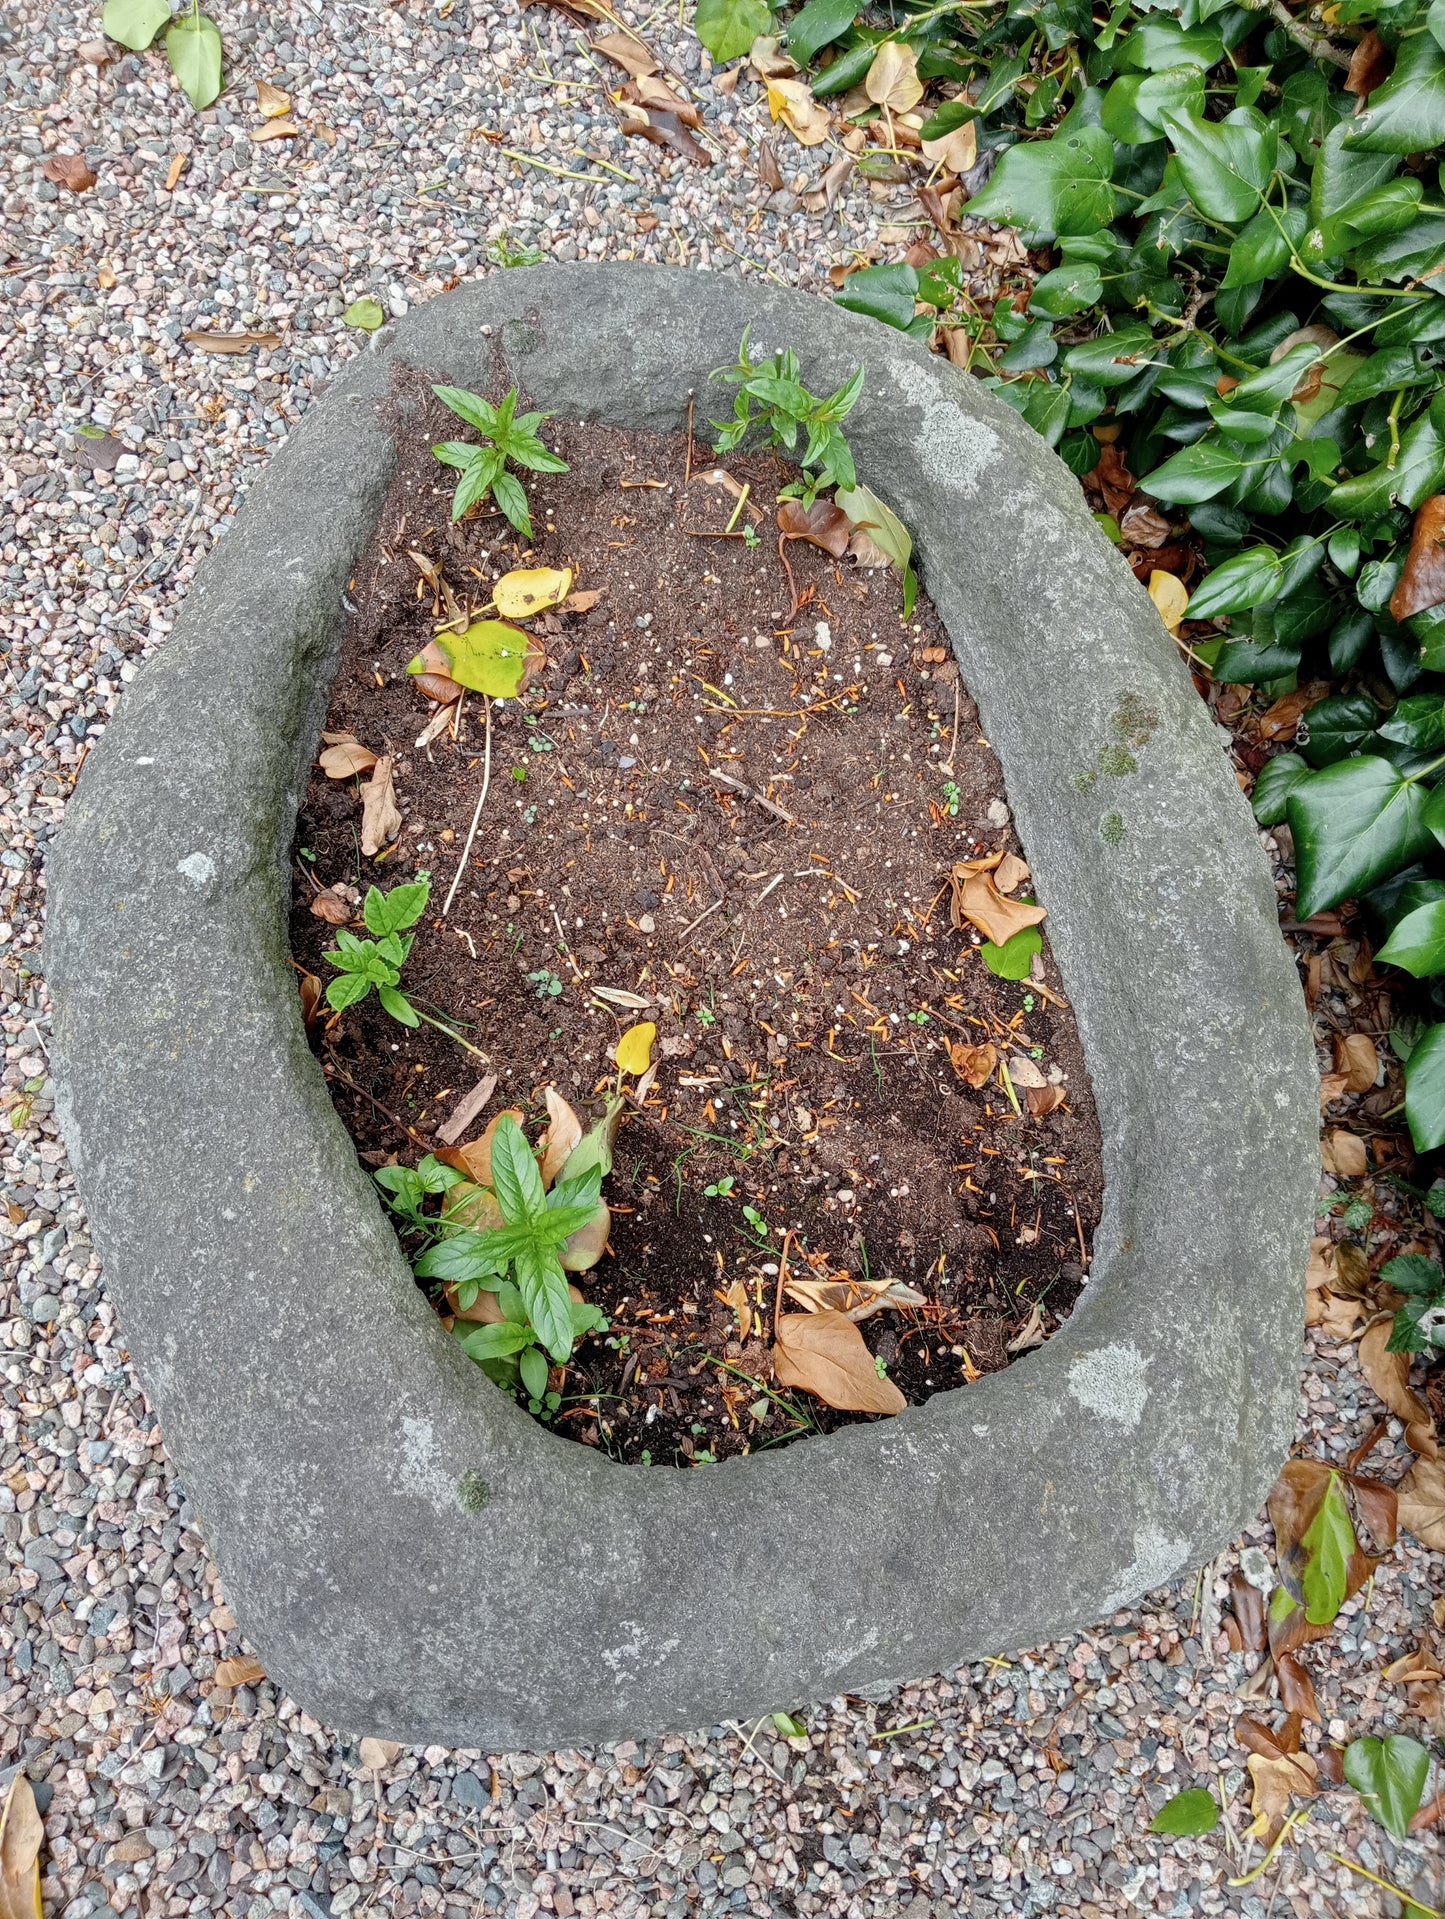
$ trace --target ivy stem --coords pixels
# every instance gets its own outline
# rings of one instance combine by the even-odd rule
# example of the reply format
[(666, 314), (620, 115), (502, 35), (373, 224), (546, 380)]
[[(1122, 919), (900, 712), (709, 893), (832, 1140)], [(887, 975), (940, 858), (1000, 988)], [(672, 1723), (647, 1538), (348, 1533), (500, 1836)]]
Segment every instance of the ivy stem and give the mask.
[(1400, 450), (1399, 416), (1406, 389), (1401, 388), (1396, 394), (1388, 416), (1388, 422), (1390, 430), (1390, 451), (1386, 461), (1387, 471), (1393, 472), (1396, 466)]
[(1246, 10), (1252, 12), (1269, 12), (1287, 34), (1313, 58), (1328, 62), (1347, 71), (1351, 63), (1351, 55), (1340, 48), (1327, 38), (1312, 32), (1292, 15), (1283, 0), (1239, 0), (1239, 4)]
[(1402, 785), (1408, 785), (1416, 783), (1445, 766), (1445, 755), (1441, 755), (1416, 772), (1402, 777)]

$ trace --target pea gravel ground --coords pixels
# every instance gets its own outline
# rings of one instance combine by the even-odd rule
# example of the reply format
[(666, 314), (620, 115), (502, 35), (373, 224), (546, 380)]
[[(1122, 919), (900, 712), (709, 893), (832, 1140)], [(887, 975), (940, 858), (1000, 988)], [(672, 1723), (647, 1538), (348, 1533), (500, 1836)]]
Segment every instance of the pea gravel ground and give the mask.
[[(347, 303), (371, 292), (392, 316), (491, 263), (504, 243), (570, 258), (653, 258), (821, 288), (830, 263), (899, 241), (907, 191), (855, 179), (832, 213), (808, 212), (801, 198), (833, 153), (785, 144), (782, 189), (753, 171), (767, 119), (751, 78), (727, 93), (675, 11), (629, 14), (699, 99), (715, 164), (706, 170), (619, 135), (573, 25), (540, 5), (521, 15), (450, 0), (438, 10), (281, 0), (271, 13), (219, 3), (229, 84), (216, 108), (196, 116), (153, 54), (90, 62), (99, 14), (22, 0), (0, 28), (7, 167), (0, 246), (0, 564), (7, 589), (0, 621), (0, 1005), (4, 1026), (0, 1335), (0, 1767), (26, 1766), (46, 1815), (46, 1914), (182, 1915), (614, 1914), (623, 1919), (731, 1912), (923, 1919), (932, 1914), (1398, 1914), (1400, 1900), (1330, 1855), (1438, 1901), (1441, 1851), (1433, 1838), (1392, 1843), (1345, 1790), (1321, 1796), (1294, 1842), (1249, 1886), (1231, 1887), (1261, 1856), (1243, 1840), (1248, 1784), (1230, 1728), (1254, 1660), (1230, 1654), (1217, 1626), (1225, 1579), (1263, 1524), (1210, 1570), (1073, 1640), (915, 1685), (890, 1698), (803, 1702), (806, 1736), (785, 1740), (768, 1724), (544, 1755), (404, 1750), (379, 1769), (267, 1684), (218, 1686), (217, 1662), (244, 1649), (114, 1319), (54, 1121), (40, 959), (46, 852), (81, 760), (146, 651), (162, 644), (193, 572), (288, 429), (365, 338), (341, 324)], [(1442, 1568), (1409, 1539), (1312, 1659), (1330, 1738), (1419, 1727), (1380, 1668), (1420, 1639)], [(1300, 1443), (1340, 1458), (1380, 1411), (1345, 1350), (1312, 1336), (1303, 1367)], [(1182, 1785), (1215, 1781), (1232, 1801), (1223, 1829), (1202, 1842), (1148, 1837), (1151, 1812)], [(257, 78), (291, 91), (299, 138), (255, 143)], [(279, 347), (226, 360), (183, 343), (187, 328), (276, 332)], [(42, 178), (44, 158), (83, 151), (98, 179), (78, 196)], [(1395, 1478), (1407, 1460), (1394, 1426), (1379, 1465)]]

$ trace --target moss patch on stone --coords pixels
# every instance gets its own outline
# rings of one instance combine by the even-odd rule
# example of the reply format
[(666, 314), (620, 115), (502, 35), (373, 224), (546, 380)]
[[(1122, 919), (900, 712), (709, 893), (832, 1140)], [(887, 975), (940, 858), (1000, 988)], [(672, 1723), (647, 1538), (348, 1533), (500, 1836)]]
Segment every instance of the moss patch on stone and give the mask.
[(472, 1515), (482, 1512), (490, 1502), (492, 1495), (489, 1483), (481, 1473), (475, 1470), (470, 1470), (462, 1475), (458, 1481), (456, 1490), (458, 1503), (463, 1511)]

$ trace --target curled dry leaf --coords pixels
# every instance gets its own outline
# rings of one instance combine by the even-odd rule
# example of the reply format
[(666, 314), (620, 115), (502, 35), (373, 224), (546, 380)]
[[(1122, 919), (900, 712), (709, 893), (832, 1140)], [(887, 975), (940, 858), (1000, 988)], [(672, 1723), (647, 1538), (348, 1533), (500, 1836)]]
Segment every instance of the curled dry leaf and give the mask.
[(324, 1008), (324, 983), (316, 976), (307, 972), (301, 972), (298, 976), (298, 987), (302, 1005), (304, 1023), (309, 1028)]
[(1001, 946), (1024, 928), (1037, 925), (1046, 917), (1046, 909), (1007, 898), (999, 890), (993, 877), (993, 869), (1001, 865), (1002, 855), (992, 855), (983, 859), (956, 863), (952, 871), (951, 915), (955, 928), (961, 930), (965, 923), (971, 924), (995, 945)]
[(1404, 569), (1389, 601), (1391, 616), (1401, 622), (1445, 600), (1445, 494), (1436, 494), (1424, 501), (1417, 511)]
[(78, 194), (94, 186), (98, 177), (82, 154), (59, 154), (50, 156), (42, 164), (40, 170), (44, 180)]
[(659, 62), (646, 45), (629, 32), (612, 32), (592, 41), (592, 48), (636, 78), (653, 74), (659, 71)]
[(901, 1309), (926, 1304), (925, 1296), (899, 1279), (862, 1280), (843, 1274), (828, 1278), (787, 1280), (784, 1289), (787, 1296), (810, 1313), (829, 1311), (842, 1312), (856, 1324), (887, 1308)]
[(841, 558), (847, 553), (852, 533), (852, 525), (847, 516), (833, 502), (819, 498), (809, 508), (793, 498), (779, 503), (777, 519), (780, 532), (785, 539), (802, 539), (819, 547), (835, 558)]
[(1265, 1650), (1267, 1643), (1266, 1595), (1237, 1568), (1229, 1578), (1229, 1594), (1234, 1616), (1239, 1629), (1242, 1649), (1256, 1652)]
[(1170, 539), (1172, 530), (1169, 522), (1157, 508), (1141, 500), (1131, 505), (1122, 516), (1119, 523), (1123, 544), (1136, 549), (1154, 549), (1162, 546)]
[(44, 1832), (31, 1781), (22, 1766), (14, 1774), (0, 1816), (0, 1919), (42, 1919), (39, 1854)]
[(298, 137), (301, 130), (295, 121), (288, 119), (272, 119), (250, 130), (250, 138), (253, 143), (263, 143), (280, 139), (290, 139)]
[(962, 174), (971, 170), (977, 161), (977, 133), (975, 121), (969, 121), (939, 138), (920, 142), (922, 155), (930, 167), (942, 167), (952, 174)]
[(856, 164), (853, 156), (846, 154), (826, 167), (819, 177), (816, 188), (803, 196), (806, 210), (813, 213), (832, 212)]
[(1358, 1032), (1336, 1037), (1334, 1050), (1336, 1069), (1345, 1075), (1345, 1091), (1354, 1094), (1362, 1094), (1371, 1090), (1377, 1081), (1379, 1061), (1376, 1044), (1367, 1034)]
[(922, 99), (925, 87), (918, 77), (918, 55), (916, 50), (900, 41), (887, 40), (880, 45), (865, 78), (864, 87), (868, 100), (894, 113), (906, 113)]
[(775, 1378), (780, 1385), (808, 1391), (834, 1409), (879, 1414), (897, 1414), (908, 1402), (894, 1384), (878, 1374), (874, 1359), (856, 1325), (844, 1313), (826, 1310), (816, 1313), (782, 1315), (778, 1320), (773, 1355)]
[(330, 745), (321, 753), (318, 764), (327, 777), (336, 780), (345, 780), (370, 771), (377, 763), (379, 755), (353, 738)]
[(1273, 1665), (1282, 1703), (1288, 1713), (1316, 1723), (1322, 1720), (1310, 1674), (1297, 1653), (1281, 1653)]
[(641, 88), (658, 89), (662, 83), (640, 80), (629, 82), (612, 97), (619, 110), (619, 124), (624, 135), (642, 138), (677, 153), (694, 165), (711, 167), (712, 158), (694, 137), (689, 127), (702, 124), (695, 108), (662, 87), (677, 106), (649, 105), (642, 99)]
[(1049, 1084), (1042, 1087), (1029, 1087), (1025, 1089), (1025, 1102), (1032, 1118), (1040, 1118), (1056, 1110), (1065, 1103), (1066, 1094), (1062, 1087)]
[(770, 142), (763, 139), (758, 145), (755, 158), (755, 169), (760, 180), (771, 191), (777, 191), (784, 187), (784, 178), (774, 150)]
[(503, 1118), (510, 1117), (521, 1125), (525, 1117), (522, 1111), (514, 1108), (498, 1113), (489, 1123), (480, 1137), (461, 1146), (447, 1146), (434, 1155), (440, 1161), (463, 1173), (476, 1184), (489, 1187), (491, 1183), (491, 1159), (492, 1143), (498, 1126)]
[(1322, 1144), (1322, 1157), (1325, 1169), (1341, 1177), (1359, 1178), (1368, 1175), (1369, 1165), (1366, 1144), (1362, 1138), (1343, 1129), (1335, 1129), (1327, 1135)]
[(745, 1342), (750, 1334), (753, 1315), (752, 1301), (742, 1278), (735, 1278), (725, 1291), (715, 1290), (715, 1296), (724, 1304), (730, 1307), (737, 1315), (740, 1339)]
[(1015, 1053), (1008, 1060), (1009, 1075), (1016, 1087), (1039, 1089), (1047, 1087), (1050, 1083), (1036, 1061)]
[(1344, 90), (1363, 98), (1379, 87), (1392, 71), (1394, 57), (1375, 30), (1371, 28), (1354, 48), (1343, 84)]
[(772, 35), (760, 35), (754, 39), (747, 62), (758, 78), (765, 81), (790, 77), (799, 73), (798, 64), (782, 49), (779, 37)]
[(438, 1129), (437, 1138), (446, 1146), (454, 1145), (485, 1107), (497, 1084), (497, 1073), (490, 1073), (482, 1078), (456, 1105), (444, 1124)]
[(1391, 1317), (1379, 1317), (1367, 1328), (1359, 1340), (1358, 1357), (1360, 1368), (1371, 1388), (1390, 1410), (1404, 1422), (1406, 1442), (1417, 1453), (1426, 1458), (1437, 1458), (1440, 1450), (1433, 1417), (1425, 1403), (1409, 1385), (1410, 1354), (1386, 1351), (1392, 1325)]
[(396, 838), (402, 827), (402, 817), (396, 803), (392, 774), (393, 757), (388, 753), (377, 760), (370, 779), (362, 790), (363, 814), (361, 833), (361, 849), (364, 856), (373, 857)]
[(1047, 1336), (1042, 1312), (1039, 1304), (1035, 1301), (1026, 1320), (1015, 1336), (1007, 1343), (1007, 1352), (1018, 1353), (1044, 1344)]
[[(1030, 870), (1026, 862), (1012, 853), (1005, 853), (994, 870), (994, 883), (1002, 894), (1010, 894), (1030, 879)], [(940, 655), (944, 649), (938, 649)]]
[(459, 698), (463, 690), (462, 685), (448, 675), (424, 672), (413, 676), (415, 686), (427, 699), (444, 708), (453, 705)]
[(399, 1756), (403, 1748), (400, 1743), (369, 1737), (361, 1740), (359, 1744), (359, 1755), (362, 1767), (379, 1771), (388, 1768)]
[(1398, 1520), (1423, 1544), (1434, 1551), (1445, 1552), (1445, 1462), (1438, 1456), (1418, 1458), (1397, 1488)]
[(543, 1094), (549, 1117), (549, 1125), (542, 1141), (541, 1175), (544, 1187), (550, 1188), (573, 1150), (581, 1140), (583, 1133), (581, 1121), (571, 1105), (554, 1086), (548, 1086)]
[(215, 1670), (214, 1678), (217, 1685), (228, 1688), (234, 1688), (244, 1685), (253, 1686), (266, 1680), (265, 1669), (257, 1659), (249, 1655), (237, 1655), (220, 1661)]
[(1269, 1846), (1278, 1835), (1288, 1813), (1291, 1797), (1310, 1798), (1318, 1791), (1318, 1766), (1312, 1756), (1303, 1752), (1283, 1753), (1271, 1756), (1256, 1752), (1250, 1754), (1247, 1763), (1253, 1784), (1251, 1808), (1254, 1818), (1245, 1835)]
[(286, 91), (264, 80), (257, 80), (256, 85), (256, 103), (258, 111), (267, 119), (278, 118), (290, 112), (292, 102), (291, 95)]
[(799, 79), (773, 78), (767, 81), (767, 99), (772, 120), (784, 125), (802, 145), (809, 146), (821, 144), (828, 136), (832, 119), (827, 110), (816, 101), (809, 87)]
[(952, 1042), (949, 1048), (950, 1061), (956, 1073), (973, 1089), (981, 1089), (987, 1082), (998, 1065), (999, 1055), (996, 1047), (988, 1042), (978, 1045), (966, 1045), (961, 1042)]
[(189, 329), (182, 335), (186, 343), (199, 349), (229, 355), (236, 355), (260, 348), (269, 349), (281, 345), (279, 334), (254, 330), (224, 333), (200, 329)]
[(329, 925), (343, 926), (349, 923), (354, 913), (350, 903), (331, 889), (326, 889), (313, 896), (309, 909), (312, 915)]

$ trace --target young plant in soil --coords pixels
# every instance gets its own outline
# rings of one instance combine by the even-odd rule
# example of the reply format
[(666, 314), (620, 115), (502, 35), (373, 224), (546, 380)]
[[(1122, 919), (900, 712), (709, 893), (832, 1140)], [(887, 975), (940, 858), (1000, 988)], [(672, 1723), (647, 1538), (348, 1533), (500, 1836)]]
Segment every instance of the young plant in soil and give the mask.
[(421, 870), (413, 882), (396, 885), (386, 894), (374, 885), (368, 890), (363, 909), (364, 922), (376, 939), (363, 941), (344, 927), (337, 932), (337, 946), (323, 955), (339, 974), (326, 988), (326, 1001), (338, 1012), (363, 1000), (374, 989), (384, 1010), (399, 1023), (412, 1029), (424, 1021), (479, 1058), (487, 1057), (450, 1026), (415, 1007), (400, 988), (400, 969), (410, 955), (415, 935), (401, 936), (423, 916), (430, 896), (430, 874)]
[(444, 404), (483, 436), (485, 446), (456, 441), (437, 443), (432, 449), (439, 462), (462, 471), (451, 503), (454, 523), (489, 496), (513, 526), (529, 541), (533, 532), (526, 494), (520, 481), (505, 470), (508, 462), (540, 473), (566, 472), (567, 464), (546, 448), (535, 430), (548, 415), (532, 411), (517, 417), (518, 389), (512, 388), (497, 407), (476, 394), (446, 386), (434, 386), (433, 391)]

